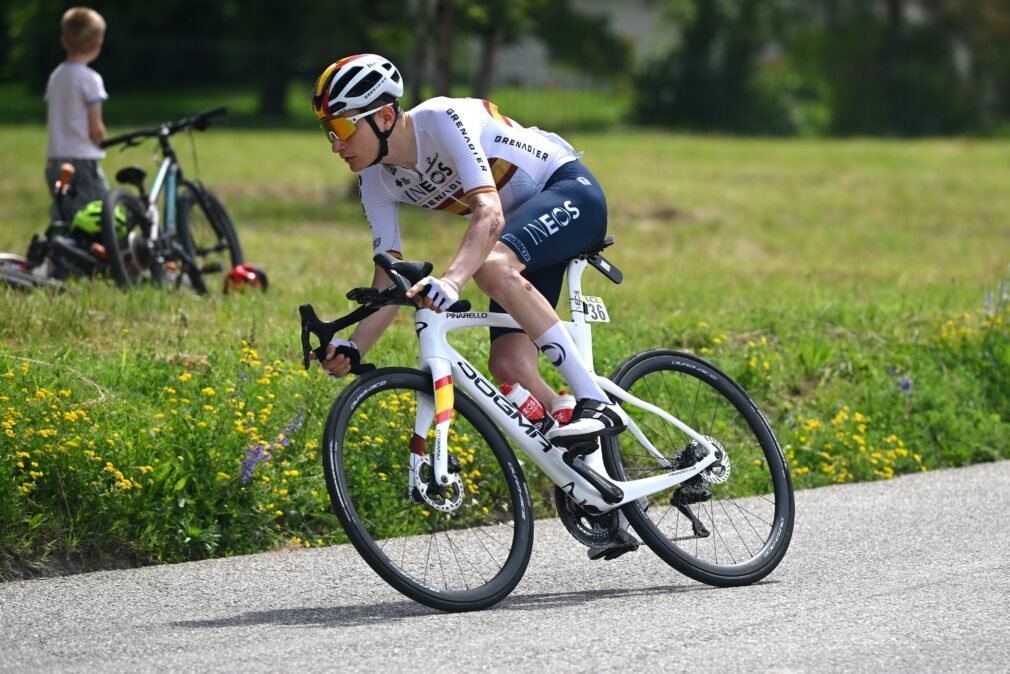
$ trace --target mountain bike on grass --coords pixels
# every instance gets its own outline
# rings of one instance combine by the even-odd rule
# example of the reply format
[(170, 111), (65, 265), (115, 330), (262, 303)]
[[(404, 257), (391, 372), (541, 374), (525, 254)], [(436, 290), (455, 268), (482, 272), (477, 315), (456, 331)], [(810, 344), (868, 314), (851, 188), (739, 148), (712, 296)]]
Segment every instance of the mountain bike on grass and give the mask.
[[(214, 118), (227, 113), (227, 107), (221, 106), (180, 120), (110, 138), (102, 143), (103, 148), (122, 144), (126, 148), (139, 145), (146, 138), (156, 138), (162, 159), (149, 191), (145, 187), (146, 172), (135, 165), (121, 169), (116, 174), (117, 183), (134, 186), (138, 194), (121, 187), (114, 187), (104, 198), (102, 229), (102, 239), (111, 273), (121, 287), (130, 287), (145, 281), (158, 285), (188, 285), (198, 293), (208, 292), (207, 275), (229, 271), (243, 262), (242, 250), (232, 221), (220, 200), (198, 180), (189, 180), (184, 177), (176, 154), (170, 143), (171, 136), (183, 130), (205, 130)], [(161, 213), (157, 206), (161, 197)]]
[[(485, 609), (507, 596), (519, 582), (531, 557), (534, 518), (523, 470), (506, 437), (555, 482), (554, 500), (561, 522), (578, 541), (593, 548), (630, 526), (666, 563), (695, 580), (717, 586), (739, 586), (757, 582), (777, 567), (789, 546), (794, 520), (794, 495), (788, 467), (772, 428), (747, 393), (726, 374), (693, 354), (656, 348), (629, 356), (608, 379), (594, 374), (603, 390), (622, 405), (630, 420), (625, 432), (601, 440), (601, 449), (581, 457), (553, 444), (475, 367), (447, 342), (447, 333), (460, 329), (518, 326), (508, 314), (469, 311), (469, 302), (460, 301), (445, 313), (417, 309), (415, 327), (420, 346), (420, 368), (375, 368), (357, 361), (351, 370), (360, 376), (344, 389), (330, 409), (324, 433), (324, 471), (333, 507), (351, 542), (373, 570), (397, 590), (420, 603), (446, 612)], [(304, 363), (308, 368), (310, 350), (321, 361), (334, 334), (387, 305), (415, 306), (404, 293), (431, 271), (431, 263), (400, 261), (382, 253), (374, 258), (394, 282), (388, 289), (356, 288), (346, 295), (363, 305), (343, 318), (325, 324), (308, 304), (300, 306)], [(592, 373), (592, 323), (610, 321), (603, 300), (582, 294), (582, 273), (590, 265), (618, 284), (622, 273), (601, 255), (606, 243), (571, 260), (567, 267), (571, 321), (565, 323)], [(313, 334), (321, 343), (313, 349)]]

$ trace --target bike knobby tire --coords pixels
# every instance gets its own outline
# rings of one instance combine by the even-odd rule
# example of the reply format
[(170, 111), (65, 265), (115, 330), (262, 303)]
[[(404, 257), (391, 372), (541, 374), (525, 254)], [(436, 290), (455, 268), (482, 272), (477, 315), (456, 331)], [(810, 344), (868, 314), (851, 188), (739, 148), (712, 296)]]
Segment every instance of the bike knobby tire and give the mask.
[(113, 278), (120, 287), (126, 289), (137, 285), (148, 277), (160, 283), (162, 270), (155, 268), (149, 242), (151, 224), (147, 218), (145, 206), (137, 196), (121, 187), (114, 187), (104, 196), (101, 220), (101, 235), (109, 270)]
[(180, 185), (177, 198), (177, 225), (179, 237), (188, 253), (194, 260), (201, 275), (220, 274), (222, 278), (236, 266), (244, 262), (243, 254), (234, 225), (224, 206), (214, 193), (200, 184), (185, 180)]
[[(484, 609), (505, 598), (518, 584), (530, 559), (533, 537), (533, 517), (530, 499), (520, 464), (500, 431), (472, 400), (457, 389), (449, 441), (450, 466), (455, 465), (462, 483), (461, 504), (453, 513), (442, 512), (408, 492), (410, 457), (417, 399), (433, 400), (431, 374), (409, 368), (386, 368), (367, 373), (346, 387), (332, 406), (325, 428), (323, 456), (325, 477), (333, 507), (352, 545), (379, 576), (407, 597), (435, 609), (454, 612)], [(425, 451), (429, 456), (434, 450), (433, 427)]]
[[(695, 355), (669, 350), (651, 350), (634, 355), (617, 368), (611, 380), (623, 389), (673, 415), (700, 434), (715, 440), (725, 451), (729, 465), (728, 474), (712, 471), (713, 482), (696, 477), (673, 489), (623, 507), (631, 525), (652, 550), (673, 567), (695, 580), (717, 586), (737, 586), (755, 583), (774, 570), (783, 558), (791, 539), (795, 510), (793, 488), (785, 458), (770, 425), (746, 392), (727, 375)], [(611, 474), (622, 480), (648, 477), (693, 464), (692, 438), (657, 416), (625, 404), (624, 408), (667, 461), (660, 461), (646, 451), (629, 430), (604, 441), (604, 462)]]

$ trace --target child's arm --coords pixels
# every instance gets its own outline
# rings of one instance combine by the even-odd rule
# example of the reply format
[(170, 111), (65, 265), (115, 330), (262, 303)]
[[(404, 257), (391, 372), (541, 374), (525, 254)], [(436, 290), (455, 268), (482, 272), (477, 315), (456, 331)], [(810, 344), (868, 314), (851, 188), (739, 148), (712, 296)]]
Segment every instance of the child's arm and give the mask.
[(88, 106), (89, 136), (96, 146), (100, 146), (102, 141), (106, 138), (106, 130), (102, 116), (102, 104), (100, 100)]

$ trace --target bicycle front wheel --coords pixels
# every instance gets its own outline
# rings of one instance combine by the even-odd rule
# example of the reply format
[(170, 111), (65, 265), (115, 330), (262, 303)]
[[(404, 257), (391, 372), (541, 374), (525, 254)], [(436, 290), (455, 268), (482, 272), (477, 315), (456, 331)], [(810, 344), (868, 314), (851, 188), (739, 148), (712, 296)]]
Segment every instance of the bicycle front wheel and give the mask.
[(138, 197), (123, 188), (114, 187), (104, 196), (101, 221), (102, 230), (101, 234), (109, 269), (114, 279), (121, 288), (130, 288), (148, 278), (158, 282), (162, 279), (156, 267), (150, 241), (151, 225), (147, 218), (145, 207)]
[(243, 262), (243, 255), (236, 230), (224, 206), (215, 194), (198, 183), (183, 181), (180, 186), (177, 199), (178, 227), (180, 238), (186, 250), (193, 258), (200, 273), (205, 276), (211, 274), (226, 274), (235, 266)]
[[(665, 561), (692, 579), (718, 586), (736, 586), (754, 583), (769, 574), (781, 561), (790, 542), (794, 519), (794, 495), (788, 467), (773, 431), (750, 397), (727, 375), (697, 356), (668, 350), (653, 350), (634, 355), (617, 368), (612, 378), (614, 384), (674, 416), (722, 449), (725, 459), (672, 490), (625, 506), (624, 512), (638, 534)], [(650, 413), (627, 404), (623, 407), (663, 457), (648, 452), (629, 430), (604, 441), (604, 461), (610, 473), (622, 481), (662, 474), (691, 465), (701, 446), (673, 425)]]
[[(401, 593), (418, 602), (443, 611), (466, 611), (487, 608), (507, 596), (520, 581), (530, 558), (533, 536), (533, 520), (530, 499), (520, 465), (500, 432), (472, 400), (457, 389), (449, 441), (450, 467), (460, 478), (443, 500), (456, 506), (444, 512), (408, 486), (414, 424), (418, 400), (434, 405), (431, 376), (420, 371), (402, 368), (380, 369), (361, 377), (344, 389), (330, 411), (324, 435), (324, 470), (332, 505), (351, 542), (375, 572)], [(429, 450), (434, 448), (434, 439), (431, 431)]]

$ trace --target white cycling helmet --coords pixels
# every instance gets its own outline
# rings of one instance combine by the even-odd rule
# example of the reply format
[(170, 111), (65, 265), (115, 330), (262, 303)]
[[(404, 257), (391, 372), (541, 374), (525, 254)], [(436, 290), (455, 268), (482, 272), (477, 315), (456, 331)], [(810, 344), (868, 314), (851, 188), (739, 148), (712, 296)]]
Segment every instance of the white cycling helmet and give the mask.
[(403, 95), (404, 88), (402, 78), (396, 67), (388, 60), (376, 54), (360, 54), (344, 58), (328, 66), (318, 78), (313, 88), (312, 97), (313, 110), (319, 119), (339, 115), (350, 109), (365, 110), (385, 94), (396, 100)]

